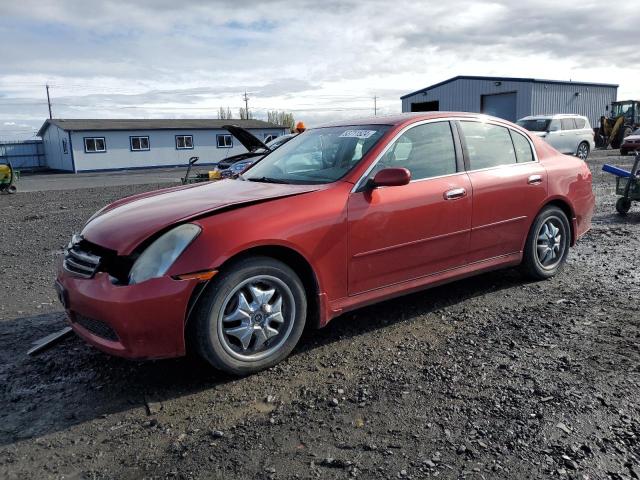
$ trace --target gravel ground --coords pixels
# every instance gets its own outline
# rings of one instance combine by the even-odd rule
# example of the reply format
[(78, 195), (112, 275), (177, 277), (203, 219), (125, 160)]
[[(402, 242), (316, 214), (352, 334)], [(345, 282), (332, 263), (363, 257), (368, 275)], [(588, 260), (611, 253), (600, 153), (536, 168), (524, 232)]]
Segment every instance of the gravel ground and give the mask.
[(137, 363), (109, 357), (72, 338), (35, 358), (24, 355), (31, 342), (65, 324), (51, 285), (57, 257), (73, 231), (95, 210), (108, 201), (158, 185), (17, 194), (0, 198), (5, 220), (0, 235), (1, 307), (0, 341), (0, 478), (265, 478), (521, 478), (640, 479), (640, 206), (624, 219), (614, 213), (613, 177), (599, 172), (603, 161), (630, 166), (631, 158), (616, 157), (613, 152), (596, 152), (590, 160), (598, 206), (592, 231), (572, 250), (564, 272), (552, 280), (529, 284), (514, 270), (495, 272), (365, 308), (338, 318), (323, 330), (307, 334), (294, 354), (279, 366), (242, 380), (223, 376), (194, 359)]

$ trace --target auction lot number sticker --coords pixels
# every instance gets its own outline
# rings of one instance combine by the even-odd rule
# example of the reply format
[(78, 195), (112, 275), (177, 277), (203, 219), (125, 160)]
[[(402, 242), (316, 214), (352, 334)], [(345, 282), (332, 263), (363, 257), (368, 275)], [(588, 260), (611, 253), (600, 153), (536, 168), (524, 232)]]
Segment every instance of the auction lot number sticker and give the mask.
[(347, 130), (341, 134), (340, 137), (353, 138), (365, 139), (369, 138), (377, 132), (374, 130)]

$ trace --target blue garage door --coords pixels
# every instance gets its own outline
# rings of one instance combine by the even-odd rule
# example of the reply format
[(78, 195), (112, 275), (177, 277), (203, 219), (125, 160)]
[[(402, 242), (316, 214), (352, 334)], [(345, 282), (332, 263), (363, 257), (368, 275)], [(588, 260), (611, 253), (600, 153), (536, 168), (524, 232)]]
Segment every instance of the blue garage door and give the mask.
[(481, 112), (485, 114), (501, 118), (514, 122), (517, 120), (516, 115), (516, 92), (502, 94), (482, 95), (481, 100)]

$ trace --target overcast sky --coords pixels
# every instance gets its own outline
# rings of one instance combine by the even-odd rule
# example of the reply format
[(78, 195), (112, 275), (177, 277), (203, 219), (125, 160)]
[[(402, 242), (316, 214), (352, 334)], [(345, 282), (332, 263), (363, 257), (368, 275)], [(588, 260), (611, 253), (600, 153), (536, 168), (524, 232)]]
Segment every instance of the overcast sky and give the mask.
[(620, 84), (618, 98), (640, 98), (640, 11), (633, 1), (619, 2), (611, 9), (603, 1), (579, 0), (440, 1), (324, 0), (253, 1), (155, 0), (129, 1), (113, 0), (0, 0), (0, 139), (29, 138), (48, 116), (44, 84), (50, 83), (54, 117), (65, 118), (215, 118), (218, 107), (230, 107), (235, 114), (243, 104), (242, 92), (249, 92), (249, 107), (259, 119), (270, 109), (288, 110), (311, 125), (330, 119), (373, 114), (373, 96), (378, 96), (379, 113), (400, 112), (399, 96), (456, 75), (490, 75), (543, 78)]

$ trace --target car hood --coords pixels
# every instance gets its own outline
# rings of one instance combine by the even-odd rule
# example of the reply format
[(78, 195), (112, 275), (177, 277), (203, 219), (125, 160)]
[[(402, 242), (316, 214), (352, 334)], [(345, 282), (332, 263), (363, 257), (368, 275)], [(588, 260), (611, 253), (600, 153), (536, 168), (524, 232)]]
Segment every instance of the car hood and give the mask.
[(623, 141), (633, 140), (634, 141), (640, 140), (640, 135), (630, 135), (626, 137), (624, 137)]
[(230, 132), (249, 152), (253, 152), (259, 149), (269, 150), (269, 148), (260, 140), (247, 130), (241, 127), (234, 125), (224, 125), (223, 128)]
[(311, 192), (325, 187), (321, 185), (299, 185), (275, 184), (235, 180), (223, 180), (187, 186), (183, 186), (145, 193), (122, 199), (109, 205), (95, 215), (85, 226), (81, 234), (88, 241), (102, 247), (116, 251), (120, 255), (128, 255), (142, 242), (161, 230), (174, 225), (224, 209)]

